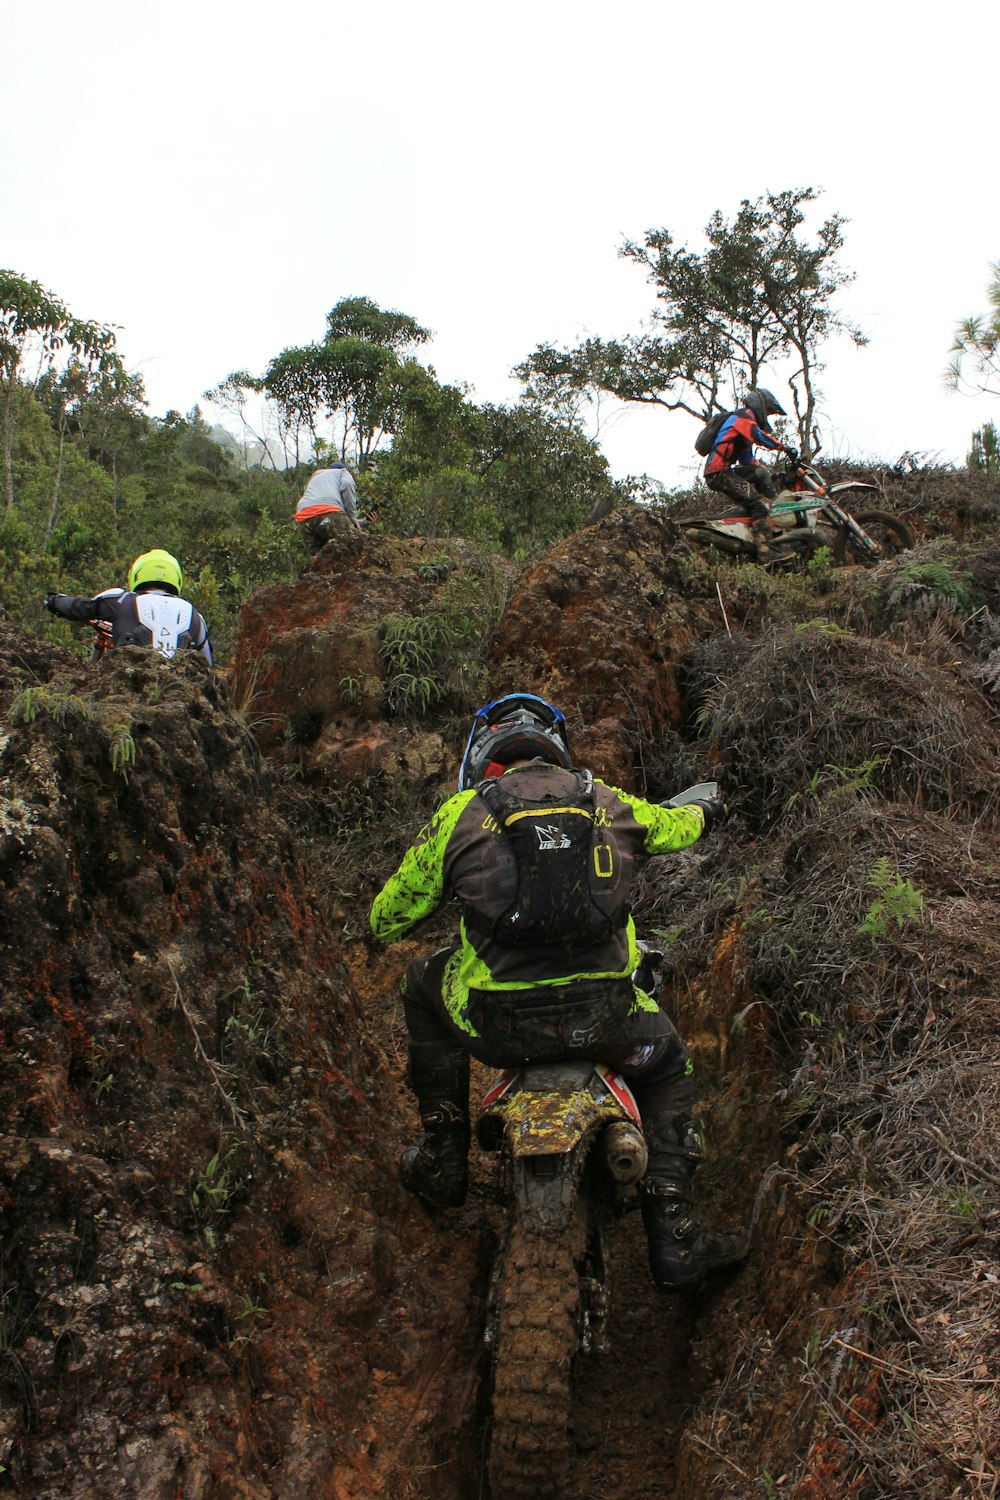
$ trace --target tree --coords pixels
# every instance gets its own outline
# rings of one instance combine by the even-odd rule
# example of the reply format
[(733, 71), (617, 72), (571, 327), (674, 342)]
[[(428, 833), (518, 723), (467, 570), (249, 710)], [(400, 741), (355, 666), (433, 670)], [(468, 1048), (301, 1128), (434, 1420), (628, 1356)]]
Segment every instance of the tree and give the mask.
[(29, 357), (37, 360), (37, 370), (29, 383), (34, 389), (41, 377), (52, 369), (57, 355), (64, 351), (83, 369), (109, 373), (122, 368), (115, 346), (115, 334), (110, 326), (79, 319), (70, 313), (63, 302), (40, 285), (9, 270), (0, 270), (0, 389), (2, 393), (2, 440), (7, 511), (13, 509), (14, 493), (12, 453), (15, 409), (14, 386), (21, 378), (21, 371)]
[(802, 450), (810, 453), (816, 441), (818, 350), (825, 338), (844, 332), (859, 346), (868, 340), (832, 308), (833, 296), (854, 277), (838, 265), (844, 219), (834, 214), (821, 225), (812, 244), (800, 234), (807, 208), (818, 196), (816, 189), (806, 188), (744, 201), (731, 224), (716, 210), (705, 227), (706, 251), (677, 248), (668, 229), (649, 230), (641, 243), (626, 241), (619, 254), (645, 268), (658, 298), (648, 331), (614, 340), (591, 339), (568, 351), (541, 344), (515, 372), (527, 384), (529, 395), (551, 407), (579, 392), (605, 392), (625, 402), (652, 404), (689, 413), (705, 422), (714, 410), (733, 405), (740, 392), (761, 382), (766, 368), (780, 361), (793, 363), (788, 377)]
[(342, 459), (351, 448), (360, 467), (365, 468), (386, 434), (392, 431), (399, 413), (398, 388), (400, 361), (395, 351), (354, 337), (343, 337), (328, 343), (287, 349), (270, 362), (263, 378), (263, 390), (275, 401), (288, 424), (308, 429), (314, 450), (320, 443), (320, 424), (331, 423), (334, 427), (333, 444)]
[(430, 331), (420, 325), (410, 316), (398, 311), (379, 308), (378, 304), (366, 297), (355, 297), (341, 300), (327, 315), (327, 331), (325, 342), (332, 343), (344, 338), (351, 338), (401, 353), (424, 343), (430, 338)]
[[(248, 411), (252, 396), (261, 397), (264, 392), (264, 380), (245, 371), (238, 371), (230, 374), (214, 388), (203, 393), (206, 400), (237, 418), (241, 429), (241, 436), (236, 445), (247, 474), (251, 474), (251, 456), (257, 456), (258, 462), (266, 460), (267, 466), (273, 469), (277, 467), (270, 445), (266, 413), (259, 425), (260, 431), (251, 424), (252, 411)], [(279, 420), (278, 432), (287, 466), (289, 456), (285, 441), (285, 428)]]
[(971, 450), (967, 457), (967, 464), (970, 470), (994, 474), (1000, 473), (1000, 434), (993, 422), (985, 422), (983, 427), (973, 433)]
[(966, 318), (958, 325), (951, 351), (953, 357), (948, 367), (946, 377), (948, 384), (956, 391), (1000, 395), (1000, 261), (990, 265), (991, 280), (986, 290), (991, 312)]
[(102, 372), (90, 380), (85, 395), (75, 410), (76, 430), (79, 441), (89, 456), (95, 459), (110, 473), (112, 481), (112, 507), (117, 517), (121, 480), (141, 463), (141, 444), (150, 424), (145, 412), (146, 398), (142, 376), (119, 369)]
[(250, 426), (246, 408), (251, 396), (262, 396), (276, 414), (286, 465), (300, 463), (304, 444), (314, 454), (329, 446), (346, 459), (349, 453), (362, 469), (369, 466), (387, 436), (395, 431), (402, 412), (401, 382), (408, 352), (430, 339), (430, 332), (410, 316), (397, 310), (383, 309), (369, 297), (352, 297), (339, 301), (326, 316), (327, 330), (322, 342), (287, 348), (271, 360), (261, 378), (244, 371), (233, 373), (205, 395), (207, 399), (236, 415), (244, 428), (266, 447), (266, 416), (258, 433)]
[(481, 431), (473, 467), (482, 476), (484, 495), (500, 516), (499, 543), (509, 551), (549, 544), (584, 524), (599, 499), (611, 502), (628, 497), (630, 485), (612, 480), (607, 461), (595, 442), (576, 425), (557, 420), (537, 405), (522, 403), (514, 406), (484, 406), (480, 408)]

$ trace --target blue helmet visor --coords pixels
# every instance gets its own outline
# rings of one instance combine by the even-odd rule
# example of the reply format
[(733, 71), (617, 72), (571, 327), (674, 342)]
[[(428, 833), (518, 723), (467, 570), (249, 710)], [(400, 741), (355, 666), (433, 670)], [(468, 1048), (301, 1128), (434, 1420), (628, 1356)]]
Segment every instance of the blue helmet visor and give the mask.
[(533, 694), (515, 693), (495, 699), (478, 710), (474, 718), (458, 775), (458, 787), (459, 791), (467, 789), (466, 772), (471, 750), (483, 733), (518, 709), (523, 707), (545, 722), (546, 726), (556, 730), (565, 743), (567, 739), (564, 714), (551, 703)]

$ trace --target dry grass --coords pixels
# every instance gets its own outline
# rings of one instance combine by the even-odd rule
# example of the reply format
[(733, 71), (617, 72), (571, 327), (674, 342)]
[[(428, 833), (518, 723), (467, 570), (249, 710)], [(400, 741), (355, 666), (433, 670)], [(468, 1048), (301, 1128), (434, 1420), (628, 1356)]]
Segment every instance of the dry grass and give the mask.
[[(687, 685), (696, 741), (664, 755), (674, 773), (713, 764), (736, 812), (726, 830), (677, 859), (649, 867), (637, 918), (669, 935), (666, 973), (677, 994), (704, 983), (705, 962), (723, 933), (737, 933), (732, 980), (749, 1003), (735, 1019), (733, 1037), (749, 1013), (771, 1061), (747, 1072), (743, 1119), (750, 1120), (764, 1079), (786, 1149), (763, 1183), (757, 1241), (767, 1319), (756, 1296), (735, 1292), (718, 1325), (714, 1384), (689, 1432), (701, 1485), (710, 1466), (715, 1494), (790, 1493), (801, 1500), (1000, 1495), (1000, 838), (997, 823), (1000, 748), (986, 694), (971, 688), (967, 655), (948, 664), (917, 652), (913, 633), (846, 636), (778, 626), (756, 640), (738, 636), (707, 641), (691, 656)], [(738, 1110), (734, 1134), (721, 1147), (745, 1164)]]

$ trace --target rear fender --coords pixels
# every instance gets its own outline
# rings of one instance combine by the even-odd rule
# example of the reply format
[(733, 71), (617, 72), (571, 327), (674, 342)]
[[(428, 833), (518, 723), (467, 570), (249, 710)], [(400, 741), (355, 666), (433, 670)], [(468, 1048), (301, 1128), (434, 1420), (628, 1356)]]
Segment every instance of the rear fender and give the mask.
[(622, 1077), (602, 1064), (564, 1064), (536, 1065), (502, 1075), (485, 1097), (477, 1132), (482, 1145), (498, 1144), (501, 1133), (510, 1160), (520, 1218), (536, 1232), (558, 1233), (569, 1221), (590, 1149), (604, 1130), (615, 1121), (630, 1121), (641, 1128), (636, 1100)]
[(725, 538), (734, 538), (753, 546), (753, 538), (747, 516), (737, 516), (689, 519), (678, 523), (683, 527), (694, 532), (710, 532)]

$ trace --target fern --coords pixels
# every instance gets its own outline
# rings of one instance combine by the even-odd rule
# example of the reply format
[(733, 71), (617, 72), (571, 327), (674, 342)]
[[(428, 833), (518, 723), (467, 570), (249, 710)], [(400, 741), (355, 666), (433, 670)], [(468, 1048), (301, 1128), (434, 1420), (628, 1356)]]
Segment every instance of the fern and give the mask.
[(882, 855), (871, 869), (867, 884), (877, 893), (857, 931), (870, 937), (874, 945), (886, 937), (894, 921), (899, 931), (909, 922), (923, 922), (923, 893), (894, 870), (888, 857)]

